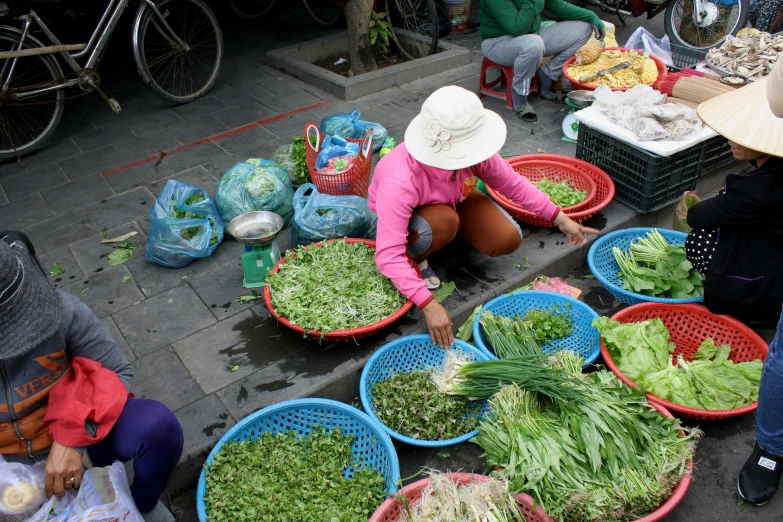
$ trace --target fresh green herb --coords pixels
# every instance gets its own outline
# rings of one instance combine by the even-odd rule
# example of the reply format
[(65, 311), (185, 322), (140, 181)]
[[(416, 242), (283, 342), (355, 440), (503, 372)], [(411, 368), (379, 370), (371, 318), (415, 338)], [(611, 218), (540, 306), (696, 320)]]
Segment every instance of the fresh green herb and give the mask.
[(125, 283), (129, 282), (131, 280), (131, 276), (125, 276), (122, 278), (122, 282)]
[[(277, 522), (281, 521), (312, 522), (336, 521), (341, 522), (365, 522), (387, 496), (384, 478), (378, 471), (354, 460), (351, 445), (354, 435), (343, 435), (340, 427), (328, 432), (322, 427), (316, 425), (308, 436), (299, 436), (293, 431), (274, 434), (264, 433), (255, 441), (227, 442), (214, 457), (212, 463), (206, 467), (206, 492), (204, 497), (208, 519), (212, 522)], [(343, 476), (347, 469), (353, 471), (350, 480)]]
[(663, 297), (682, 298), (696, 297), (704, 295), (703, 278), (687, 259), (684, 245), (671, 245), (656, 229), (648, 232), (646, 238), (640, 237), (630, 244), (630, 249), (627, 253), (616, 247), (612, 249), (621, 272), (617, 275), (623, 278), (623, 288), (643, 295)]
[(481, 310), (483, 305), (477, 305), (473, 310), (471, 314), (468, 318), (457, 331), (456, 338), (465, 342), (469, 342), (472, 340), (473, 332), (473, 324), (477, 315)]
[(516, 269), (520, 270), (522, 269), (522, 265), (518, 263), (515, 266)]
[(531, 327), (530, 323), (502, 316), (497, 316), (486, 310), (479, 321), (484, 335), (496, 355), (501, 359), (509, 359), (513, 357), (531, 355), (541, 355), (542, 352), (536, 340), (535, 333)]
[(242, 304), (246, 304), (252, 301), (262, 299), (263, 297), (257, 294), (256, 290), (252, 290), (249, 294), (242, 295), (236, 298), (235, 302)]
[(279, 315), (306, 329), (327, 332), (334, 330), (355, 328), (377, 322), (390, 316), (404, 304), (404, 299), (388, 278), (379, 272), (374, 260), (374, 251), (362, 243), (350, 244), (344, 241), (325, 242), (321, 247), (301, 247), (287, 253), (287, 261), (280, 265), (280, 272), (268, 274), (266, 280), (272, 295), (272, 303)]
[(130, 241), (124, 240), (122, 241), (121, 241), (116, 244), (117, 248), (121, 248), (135, 250), (136, 248), (140, 248), (142, 245)]
[(479, 403), (472, 403), (463, 397), (450, 396), (439, 391), (432, 380), (429, 372), (423, 371), (394, 374), (388, 379), (376, 383), (372, 388), (373, 406), (375, 413), (384, 425), (401, 434), (411, 438), (431, 441), (451, 439), (464, 435), (472, 431), (478, 423)]
[(107, 258), (107, 262), (109, 266), (114, 266), (118, 265), (123, 264), (131, 258), (133, 254), (133, 249), (127, 248), (120, 248), (120, 249), (113, 251), (109, 254)]
[(456, 289), (456, 284), (453, 282), (446, 282), (448, 283), (443, 283), (440, 287), (432, 292), (435, 297), (435, 299), (438, 303), (442, 303), (444, 301), (453, 294)]
[(240, 367), (237, 365), (229, 365), (228, 368), (231, 373), (236, 372)]
[(376, 53), (385, 54), (389, 52), (389, 38), (394, 35), (393, 30), (390, 24), (386, 19), (386, 12), (377, 13), (373, 10), (369, 26), (369, 35), (371, 47)]
[(49, 270), (49, 274), (51, 277), (55, 277), (62, 274), (66, 272), (66, 269), (63, 267), (56, 264), (58, 263), (54, 263), (52, 268)]
[[(178, 209), (176, 199), (172, 198), (172, 204), (173, 208), (171, 213), (171, 217), (177, 219), (204, 219), (206, 216)], [(202, 226), (184, 228), (181, 232), (181, 237), (189, 241), (193, 240), (202, 230)], [(207, 199), (204, 193), (200, 192), (191, 195), (185, 202), (183, 206), (190, 206), (195, 205)], [(209, 246), (212, 246), (218, 243), (219, 238), (217, 233), (213, 232), (210, 238)], [(209, 225), (214, 228), (214, 221), (209, 217)]]
[(306, 144), (304, 136), (297, 136), (293, 138), (291, 157), (294, 164), (294, 174), (295, 180), (299, 186), (306, 183), (310, 180), (309, 170), (306, 163)]
[(554, 204), (561, 208), (568, 208), (583, 202), (587, 196), (587, 192), (578, 190), (565, 180), (557, 183), (544, 177), (540, 181), (533, 183), (536, 187), (550, 197)]
[[(573, 331), (573, 318), (571, 312), (558, 313), (552, 310), (530, 309), (520, 320), (529, 323), (534, 335), (535, 341), (541, 346), (548, 344), (552, 341), (569, 336)], [(570, 303), (566, 303), (566, 308), (570, 308)]]

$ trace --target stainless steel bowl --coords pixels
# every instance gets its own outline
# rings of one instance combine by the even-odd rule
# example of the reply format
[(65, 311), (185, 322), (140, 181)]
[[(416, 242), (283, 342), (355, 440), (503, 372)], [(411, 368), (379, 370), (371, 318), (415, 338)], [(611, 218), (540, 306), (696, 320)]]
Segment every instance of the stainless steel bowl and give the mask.
[(585, 90), (575, 90), (568, 93), (567, 96), (574, 104), (580, 107), (589, 107), (595, 100), (593, 91)]
[(246, 244), (262, 244), (267, 243), (273, 240), (284, 226), (284, 222), (282, 217), (274, 212), (264, 211), (255, 211), (239, 215), (230, 222), (227, 228), (228, 234), (241, 243)]

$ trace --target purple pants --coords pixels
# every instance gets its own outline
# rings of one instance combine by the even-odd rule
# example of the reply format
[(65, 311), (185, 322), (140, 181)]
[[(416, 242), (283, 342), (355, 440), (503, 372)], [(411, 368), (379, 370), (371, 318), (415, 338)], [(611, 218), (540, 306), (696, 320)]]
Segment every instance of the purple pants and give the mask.
[(131, 492), (139, 512), (146, 513), (154, 508), (165, 488), (182, 454), (184, 439), (182, 429), (175, 415), (165, 406), (159, 402), (145, 399), (129, 398), (116, 424), (104, 440), (87, 448), (95, 467), (106, 467), (117, 461), (126, 462), (133, 458), (134, 479), (131, 485)]

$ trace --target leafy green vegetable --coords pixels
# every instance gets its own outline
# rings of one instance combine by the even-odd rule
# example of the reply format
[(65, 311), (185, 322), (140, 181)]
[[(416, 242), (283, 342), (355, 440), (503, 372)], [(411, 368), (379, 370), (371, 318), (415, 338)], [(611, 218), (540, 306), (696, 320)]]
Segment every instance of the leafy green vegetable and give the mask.
[(473, 325), (475, 318), (482, 309), (482, 305), (477, 305), (473, 310), (471, 314), (468, 318), (457, 331), (456, 338), (465, 342), (471, 342), (473, 335)]
[(124, 263), (130, 259), (133, 253), (133, 249), (121, 248), (110, 253), (107, 259), (108, 265), (113, 266), (119, 265)]
[(236, 298), (235, 302), (242, 304), (246, 304), (252, 301), (256, 300), (263, 299), (263, 296), (258, 295), (258, 293), (253, 289), (249, 294), (241, 295)]
[[(255, 441), (227, 442), (215, 456), (211, 464), (206, 467), (206, 492), (204, 497), (208, 519), (212, 522), (365, 522), (387, 496), (384, 478), (378, 471), (354, 460), (351, 445), (354, 435), (343, 435), (339, 427), (329, 431), (317, 425), (308, 436), (299, 436), (292, 430), (276, 434), (264, 433)], [(343, 476), (345, 470), (353, 471), (350, 480)]]
[(599, 331), (607, 348), (621, 372), (648, 392), (671, 402), (698, 409), (719, 410), (733, 409), (748, 405), (757, 399), (762, 367), (761, 360), (737, 363), (730, 360), (731, 347), (727, 345), (716, 346), (711, 338), (705, 338), (689, 363), (682, 355), (677, 356), (676, 363), (671, 358), (676, 346), (669, 339), (669, 332), (659, 318), (637, 323), (622, 324), (602, 317), (594, 320), (593, 324)]
[(291, 158), (293, 160), (295, 167), (294, 177), (298, 185), (306, 184), (310, 179), (309, 170), (306, 163), (306, 144), (304, 136), (297, 136), (293, 138)]
[(55, 277), (62, 274), (66, 272), (65, 268), (54, 263), (52, 268), (49, 270), (49, 274), (51, 277)]
[(122, 278), (122, 282), (125, 283), (129, 282), (132, 279), (131, 276), (125, 276)]
[(432, 292), (437, 302), (441, 303), (451, 296), (456, 289), (456, 284), (453, 282), (446, 282), (448, 283), (443, 283), (440, 287)]
[[(178, 210), (176, 199), (172, 198), (173, 209), (171, 213), (171, 217), (177, 219), (203, 219), (205, 216), (188, 211)], [(181, 231), (181, 236), (188, 241), (193, 240), (203, 228), (202, 226), (187, 227)], [(205, 193), (197, 193), (190, 196), (185, 202), (185, 206), (195, 205), (207, 199)], [(210, 238), (210, 246), (217, 244), (219, 238), (217, 233), (213, 233)], [(214, 221), (209, 217), (210, 226), (214, 227)]]
[(455, 438), (469, 433), (477, 426), (480, 409), (479, 403), (472, 403), (463, 397), (451, 396), (439, 391), (432, 380), (429, 371), (413, 371), (406, 373), (399, 373), (375, 384), (372, 389), (373, 406), (376, 414), (383, 424), (403, 435), (416, 439), (433, 441)]
[(554, 204), (561, 208), (568, 208), (583, 202), (587, 196), (587, 192), (576, 189), (565, 180), (557, 183), (544, 177), (540, 181), (533, 183), (536, 187), (550, 197)]
[(497, 356), (501, 359), (507, 359), (523, 355), (540, 355), (542, 352), (535, 338), (535, 334), (532, 329), (530, 323), (501, 316), (497, 316), (489, 311), (484, 311), (479, 322), (482, 328), (482, 332)]
[[(530, 309), (520, 320), (529, 323), (534, 335), (535, 341), (541, 346), (548, 344), (552, 341), (569, 336), (573, 331), (573, 316), (569, 313), (558, 313), (552, 310)], [(568, 303), (566, 308), (570, 308), (570, 303)]]
[(303, 247), (287, 252), (287, 261), (281, 265), (278, 273), (269, 272), (265, 280), (272, 294), (272, 303), (278, 314), (301, 327), (326, 333), (333, 330), (356, 328), (377, 322), (390, 316), (404, 304), (405, 300), (391, 282), (379, 272), (374, 260), (374, 251), (362, 243), (350, 244), (344, 241), (325, 242), (321, 247)]
[(258, 167), (255, 171), (249, 178), (246, 183), (245, 187), (248, 193), (254, 198), (258, 198), (265, 197), (273, 193), (276, 187), (275, 178), (262, 167)]
[(684, 298), (703, 296), (703, 278), (687, 259), (684, 245), (671, 245), (656, 229), (648, 232), (646, 238), (640, 237), (631, 243), (629, 252), (624, 252), (615, 246), (612, 250), (621, 271), (618, 275), (623, 278), (623, 288), (640, 294), (659, 297)]

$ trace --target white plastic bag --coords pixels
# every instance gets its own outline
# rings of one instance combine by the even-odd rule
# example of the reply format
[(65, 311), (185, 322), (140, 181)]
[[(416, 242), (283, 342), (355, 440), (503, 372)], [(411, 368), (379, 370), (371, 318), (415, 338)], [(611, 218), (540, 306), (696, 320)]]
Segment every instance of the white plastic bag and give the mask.
[(18, 515), (31, 512), (39, 508), (46, 501), (44, 463), (36, 465), (29, 465), (7, 462), (0, 456), (0, 515)]
[(101, 468), (93, 468), (85, 472), (78, 494), (75, 498), (66, 495), (62, 500), (52, 499), (25, 522), (112, 522), (118, 520), (124, 522), (145, 522), (134, 503), (123, 464), (117, 461), (112, 466)]
[(658, 39), (643, 27), (639, 27), (630, 37), (626, 43), (625, 47), (646, 52), (659, 58), (665, 62), (668, 66), (674, 66), (670, 41), (667, 34), (663, 38)]

